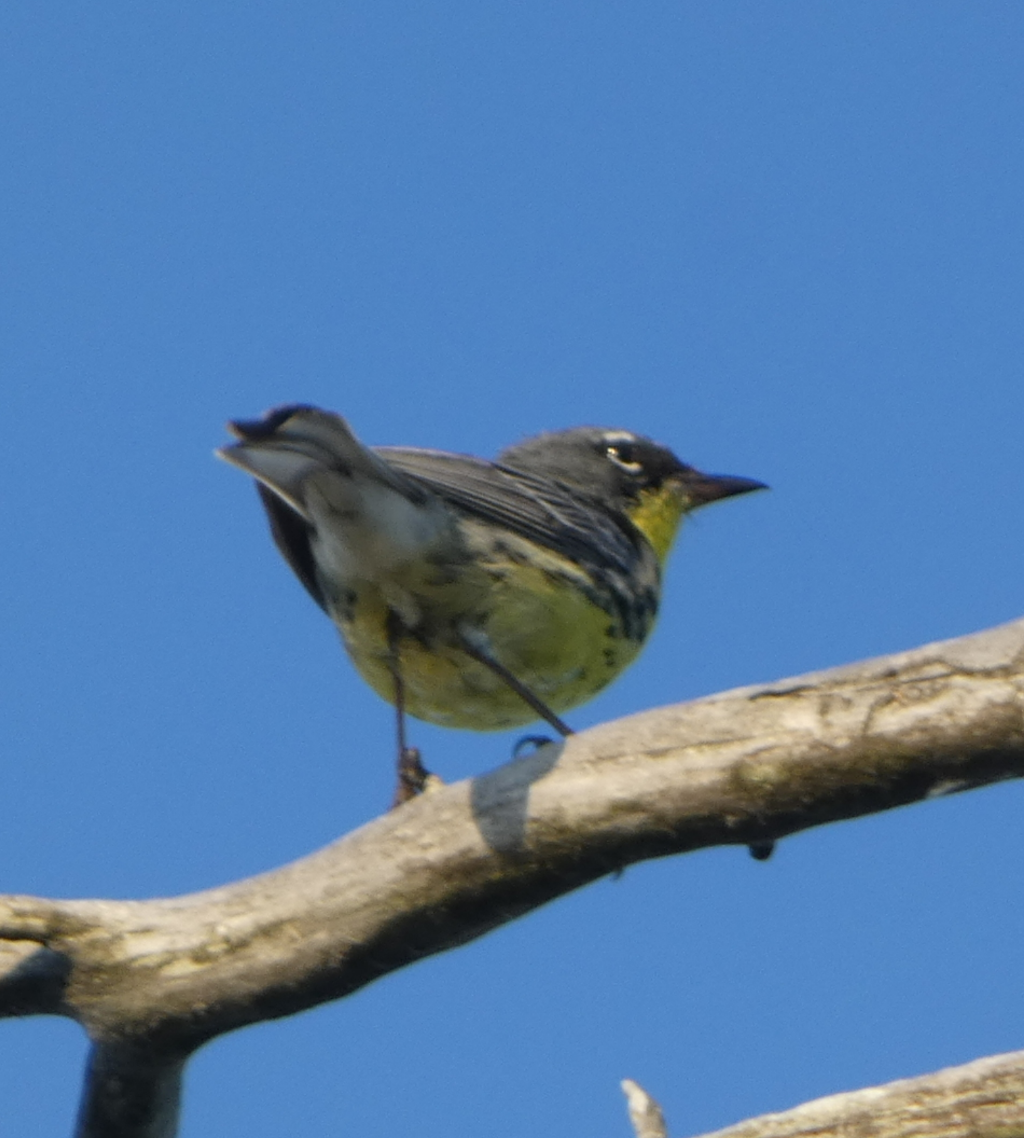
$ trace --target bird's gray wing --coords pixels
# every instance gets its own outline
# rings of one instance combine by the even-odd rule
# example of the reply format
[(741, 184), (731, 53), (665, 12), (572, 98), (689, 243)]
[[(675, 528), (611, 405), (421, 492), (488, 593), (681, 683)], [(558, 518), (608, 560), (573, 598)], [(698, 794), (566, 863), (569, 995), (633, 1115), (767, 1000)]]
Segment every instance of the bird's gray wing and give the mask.
[(311, 542), (312, 532), (310, 525), (294, 508), (260, 482), (256, 481), (256, 487), (268, 518), (273, 539), (280, 553), (313, 599), (324, 611), (328, 611), (326, 600), (318, 580)]
[(487, 523), (505, 527), (524, 538), (587, 566), (629, 573), (642, 555), (638, 534), (624, 517), (621, 522), (598, 502), (592, 502), (558, 482), (478, 458), (428, 449), (393, 447), (372, 448), (383, 460), (463, 513)]

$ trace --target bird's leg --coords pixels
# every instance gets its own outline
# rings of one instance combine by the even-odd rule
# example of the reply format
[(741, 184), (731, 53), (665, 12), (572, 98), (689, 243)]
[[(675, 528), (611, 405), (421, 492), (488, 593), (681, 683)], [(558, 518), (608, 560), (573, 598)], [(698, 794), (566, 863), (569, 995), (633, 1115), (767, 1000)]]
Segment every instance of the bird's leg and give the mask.
[(432, 776), (423, 765), (419, 748), (407, 746), (405, 723), (405, 687), (400, 665), (399, 642), (400, 624), (395, 612), (390, 612), (388, 619), (389, 666), (394, 684), (394, 701), (396, 712), (397, 758), (397, 782), (391, 808), (397, 807), (422, 793)]
[(495, 673), (507, 686), (524, 700), (540, 717), (546, 721), (563, 737), (567, 737), (575, 733), (544, 702), (491, 654), (483, 636), (470, 630), (463, 629), (460, 634), (462, 646), (469, 655)]

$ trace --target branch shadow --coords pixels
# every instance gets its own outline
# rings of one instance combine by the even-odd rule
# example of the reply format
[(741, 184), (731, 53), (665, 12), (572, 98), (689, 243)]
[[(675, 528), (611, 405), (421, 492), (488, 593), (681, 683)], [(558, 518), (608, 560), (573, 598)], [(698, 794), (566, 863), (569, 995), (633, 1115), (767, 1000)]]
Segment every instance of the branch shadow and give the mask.
[(470, 792), (472, 813), (483, 838), (495, 852), (508, 855), (520, 852), (525, 848), (526, 828), (531, 787), (555, 767), (564, 749), (564, 742), (548, 741), (528, 756), (516, 758), (492, 771), (473, 779)]

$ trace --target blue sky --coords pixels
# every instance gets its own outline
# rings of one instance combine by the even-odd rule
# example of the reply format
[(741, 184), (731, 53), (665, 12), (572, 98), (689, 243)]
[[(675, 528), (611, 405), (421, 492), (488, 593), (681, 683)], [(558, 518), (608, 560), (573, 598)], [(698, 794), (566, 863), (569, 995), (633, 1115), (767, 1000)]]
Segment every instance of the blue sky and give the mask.
[[(649, 649), (619, 683), (570, 717), (576, 728), (649, 707), (970, 632), (1023, 614), (1024, 231), (1024, 7), (1016, 3), (519, 3), (125, 2), (9, 4), (0, 16), (1, 389), (4, 407), (0, 700), (2, 889), (60, 896), (156, 897), (211, 886), (297, 858), (381, 812), (391, 792), (391, 713), (353, 674), (331, 628), (274, 553), (252, 487), (211, 455), (227, 420), (300, 399), (342, 411), (366, 442), (435, 446), (487, 455), (531, 432), (589, 422), (652, 433), (697, 466), (767, 480), (773, 491), (710, 508), (685, 529), (668, 573), (663, 616)], [(348, 1134), (628, 1136), (618, 1079), (636, 1078), (663, 1102), (673, 1134), (694, 1133), (814, 1097), (1024, 1046), (1019, 976), (1022, 791), (1013, 784), (792, 837), (763, 865), (730, 848), (633, 867), (448, 955), (421, 963), (334, 1006), (220, 1039), (191, 1066), (182, 1134)], [(64, 1135), (73, 1113), (86, 1044), (74, 1024), (41, 1020), (0, 1023), (2, 1133)], [(505, 761), (513, 737), (450, 732), (415, 724), (413, 737), (445, 778), (469, 777)]]

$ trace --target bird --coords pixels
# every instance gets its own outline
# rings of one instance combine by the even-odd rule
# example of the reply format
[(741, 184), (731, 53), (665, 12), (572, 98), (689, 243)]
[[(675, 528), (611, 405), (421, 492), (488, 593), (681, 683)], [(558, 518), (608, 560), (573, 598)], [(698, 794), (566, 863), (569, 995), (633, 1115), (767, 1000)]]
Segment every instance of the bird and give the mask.
[(362, 444), (343, 417), (309, 404), (287, 404), (254, 419), (228, 422), (234, 441), (214, 453), (254, 477), (274, 541), (304, 588), (335, 624), (356, 670), (396, 711), (398, 783), (395, 805), (421, 793), (430, 780), (417, 748), (407, 746), (406, 716), (453, 728), (500, 731), (544, 719), (563, 738), (573, 733), (561, 715), (595, 696), (636, 658), (656, 622), (665, 563), (683, 517), (701, 506), (767, 487), (756, 479), (702, 473), (648, 437), (625, 429), (584, 426), (543, 433), (505, 448), (494, 461), (441, 450)]

